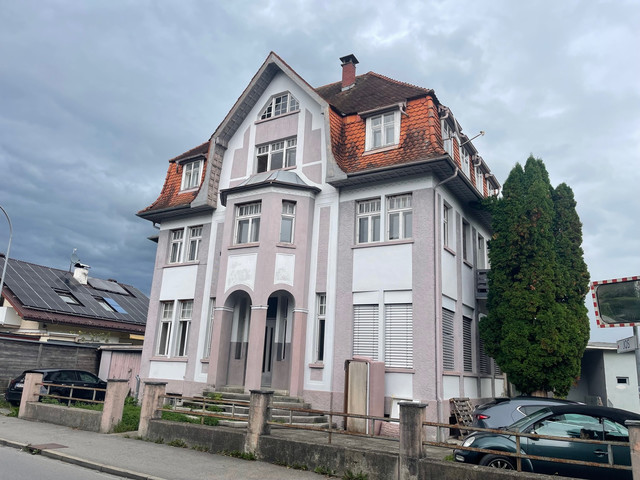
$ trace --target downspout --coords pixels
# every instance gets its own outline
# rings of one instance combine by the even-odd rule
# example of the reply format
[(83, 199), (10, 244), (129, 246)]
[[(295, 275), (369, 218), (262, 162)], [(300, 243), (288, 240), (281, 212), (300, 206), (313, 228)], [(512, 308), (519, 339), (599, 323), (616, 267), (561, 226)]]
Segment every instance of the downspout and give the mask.
[[(438, 422), (445, 423), (443, 418), (442, 391), (443, 376), (441, 368), (442, 350), (442, 344), (438, 341), (439, 333), (442, 329), (438, 328), (438, 322), (436, 321), (434, 330), (436, 355), (435, 359), (437, 376), (436, 381), (436, 392), (437, 412)], [(434, 286), (435, 320), (440, 319), (440, 328), (442, 319), (442, 293), (438, 294), (438, 286), (437, 281), (442, 285), (441, 276), (438, 276), (438, 272), (441, 267), (441, 261), (434, 261)], [(434, 221), (437, 217), (437, 222), (438, 228), (433, 230), (440, 231), (442, 224), (440, 217), (437, 214), (438, 210), (437, 201), (437, 188), (452, 180), (457, 177), (459, 170), (457, 166), (455, 171), (451, 176), (444, 179), (435, 185), (433, 189), (433, 197)], [(439, 247), (440, 249), (440, 240), (434, 243)], [(434, 256), (434, 258), (440, 258), (440, 256)]]

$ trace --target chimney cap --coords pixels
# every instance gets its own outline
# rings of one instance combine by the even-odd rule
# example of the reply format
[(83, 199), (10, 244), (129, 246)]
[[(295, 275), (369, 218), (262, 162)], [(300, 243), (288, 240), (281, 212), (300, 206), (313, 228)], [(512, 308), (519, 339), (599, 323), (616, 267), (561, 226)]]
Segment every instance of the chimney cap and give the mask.
[(355, 65), (359, 63), (359, 62), (353, 53), (348, 55), (340, 58), (341, 63), (342, 61), (342, 66), (351, 63)]

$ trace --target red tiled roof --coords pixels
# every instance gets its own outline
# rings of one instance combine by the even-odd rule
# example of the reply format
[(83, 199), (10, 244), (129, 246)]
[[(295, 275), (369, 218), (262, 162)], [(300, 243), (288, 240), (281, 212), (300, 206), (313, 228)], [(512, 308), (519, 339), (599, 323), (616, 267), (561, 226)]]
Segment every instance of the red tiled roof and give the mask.
[(344, 115), (359, 113), (405, 101), (409, 99), (433, 94), (432, 90), (397, 81), (373, 72), (369, 72), (356, 77), (355, 85), (343, 92), (341, 81), (314, 89), (318, 94)]
[(138, 212), (138, 215), (168, 208), (182, 206), (188, 206), (195, 198), (200, 188), (182, 193), (180, 191), (182, 179), (182, 173), (183, 165), (179, 161), (198, 156), (204, 156), (204, 161), (201, 176), (201, 186), (206, 170), (207, 158), (210, 142), (208, 141), (184, 153), (169, 160), (170, 161), (162, 191), (156, 201), (146, 208)]

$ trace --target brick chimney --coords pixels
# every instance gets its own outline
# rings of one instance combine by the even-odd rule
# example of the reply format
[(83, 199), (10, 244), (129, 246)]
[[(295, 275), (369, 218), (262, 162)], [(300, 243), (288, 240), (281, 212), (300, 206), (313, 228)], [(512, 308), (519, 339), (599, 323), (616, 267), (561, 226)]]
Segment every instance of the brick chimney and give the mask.
[(359, 62), (356, 57), (352, 54), (339, 58), (342, 63), (342, 92), (354, 86), (355, 84), (356, 70), (356, 66)]

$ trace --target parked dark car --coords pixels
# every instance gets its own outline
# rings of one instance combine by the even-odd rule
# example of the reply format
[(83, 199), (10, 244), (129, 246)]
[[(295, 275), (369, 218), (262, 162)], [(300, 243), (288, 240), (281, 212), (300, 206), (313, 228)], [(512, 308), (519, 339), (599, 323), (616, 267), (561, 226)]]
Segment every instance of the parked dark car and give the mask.
[(580, 404), (577, 402), (559, 399), (539, 397), (521, 396), (511, 398), (498, 398), (492, 401), (478, 406), (474, 409), (472, 426), (484, 428), (498, 428), (510, 425), (516, 421), (547, 406)]
[[(21, 399), (26, 373), (43, 373), (43, 383), (57, 384), (84, 387), (89, 387), (99, 389), (106, 389), (107, 383), (88, 371), (69, 369), (32, 369), (24, 372), (19, 376), (11, 380), (5, 393), (5, 399), (10, 403), (14, 405), (19, 405)], [(80, 400), (94, 399), (94, 390), (74, 389), (62, 387), (53, 387), (49, 387), (49, 394), (65, 397), (71, 396), (75, 399)], [(95, 400), (104, 401), (105, 391), (95, 391)], [(41, 392), (46, 393), (46, 387), (42, 387)]]
[[(518, 432), (559, 437), (621, 442), (629, 442), (628, 431), (624, 424), (626, 420), (640, 420), (640, 415), (618, 409), (577, 404), (545, 407), (505, 428), (505, 434), (477, 432), (470, 435), (463, 441), (462, 446), (516, 453), (516, 437), (508, 432)], [(589, 443), (521, 437), (520, 441), (521, 453), (539, 456), (609, 464), (609, 456), (606, 444)], [(601, 467), (537, 460), (531, 460), (522, 458), (522, 471), (590, 479), (614, 478), (619, 479), (632, 479), (632, 471)], [(513, 457), (456, 449), (454, 455), (455, 461), (504, 469), (515, 469), (517, 459)], [(631, 465), (629, 446), (611, 446), (612, 462), (616, 465)]]

